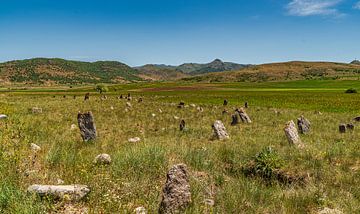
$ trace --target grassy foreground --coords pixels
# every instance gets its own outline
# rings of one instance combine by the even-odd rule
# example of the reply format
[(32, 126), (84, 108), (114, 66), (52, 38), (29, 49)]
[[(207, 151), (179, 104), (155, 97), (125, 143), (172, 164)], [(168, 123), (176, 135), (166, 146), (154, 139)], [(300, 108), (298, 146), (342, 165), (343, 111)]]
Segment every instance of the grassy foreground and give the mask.
[[(36, 92), (30, 90), (26, 92), (5, 92), (1, 94), (0, 113), (8, 114), (9, 118), (0, 122), (0, 213), (11, 213), (68, 212), (69, 205), (76, 211), (86, 210), (90, 213), (132, 213), (136, 207), (143, 206), (151, 213), (156, 213), (161, 197), (162, 187), (166, 179), (166, 173), (173, 164), (186, 163), (191, 175), (192, 204), (185, 212), (190, 213), (315, 213), (326, 207), (339, 209), (345, 213), (360, 213), (360, 134), (357, 126), (353, 132), (342, 134), (338, 133), (338, 123), (349, 122), (359, 113), (360, 99), (359, 94), (344, 94), (343, 89), (359, 84), (355, 81), (338, 83), (310, 87), (304, 82), (295, 82), (284, 87), (284, 83), (254, 84), (183, 85), (171, 88), (168, 84), (116, 86), (110, 89), (107, 100), (101, 101), (98, 94), (92, 94), (88, 102), (83, 101), (84, 91)], [(260, 152), (269, 145), (278, 156), (273, 160), (281, 163), (282, 170), (294, 174), (305, 174), (308, 179), (305, 185), (285, 185), (275, 181), (270, 183), (259, 177), (246, 177), (242, 169)], [(85, 184), (90, 186), (91, 192), (85, 200), (79, 203), (44, 201), (26, 194), (26, 188), (32, 184), (57, 184), (59, 178), (67, 184)], [(313, 123), (311, 133), (300, 136), (307, 147), (300, 149), (288, 145), (283, 130), (285, 123), (303, 115)], [(71, 130), (71, 124), (77, 124), (76, 118), (78, 111), (93, 111), (98, 132), (98, 141), (91, 143), (82, 142), (78, 129)], [(230, 100), (227, 109), (231, 112), (248, 100), (250, 107), (247, 111), (254, 123), (230, 126), (230, 114), (222, 115), (224, 98)], [(228, 141), (211, 141), (211, 125), (217, 118), (224, 122), (230, 136)], [(136, 98), (143, 97), (143, 103), (131, 102), (133, 106), (129, 111), (125, 111), (127, 101), (116, 99), (118, 95), (129, 92)], [(94, 166), (93, 159), (100, 153), (109, 153), (114, 161), (108, 166)], [(201, 112), (194, 107), (177, 109), (175, 104), (181, 101), (201, 107), (205, 110)], [(35, 143), (43, 149), (35, 156), (30, 148), (30, 143)], [(181, 133), (178, 128), (181, 119), (185, 119), (188, 129)], [(43, 109), (43, 114), (34, 114), (28, 109), (37, 106)], [(134, 144), (126, 141), (132, 137), (140, 137), (143, 141)], [(207, 199), (215, 200), (213, 208), (203, 202)], [(321, 110), (322, 114), (314, 113)]]

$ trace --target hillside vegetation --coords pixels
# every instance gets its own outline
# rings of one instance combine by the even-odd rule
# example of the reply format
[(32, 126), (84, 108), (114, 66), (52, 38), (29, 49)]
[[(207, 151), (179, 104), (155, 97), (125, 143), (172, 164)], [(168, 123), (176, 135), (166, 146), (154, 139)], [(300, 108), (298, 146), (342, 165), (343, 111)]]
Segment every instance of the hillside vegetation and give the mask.
[(306, 80), (315, 79), (352, 79), (360, 77), (360, 66), (354, 63), (350, 64), (327, 62), (310, 62), (292, 61), (294, 62), (275, 63), (252, 66), (236, 71), (216, 73), (186, 78), (184, 80), (188, 81), (209, 82), (244, 82), (248, 81), (252, 82), (271, 81)]

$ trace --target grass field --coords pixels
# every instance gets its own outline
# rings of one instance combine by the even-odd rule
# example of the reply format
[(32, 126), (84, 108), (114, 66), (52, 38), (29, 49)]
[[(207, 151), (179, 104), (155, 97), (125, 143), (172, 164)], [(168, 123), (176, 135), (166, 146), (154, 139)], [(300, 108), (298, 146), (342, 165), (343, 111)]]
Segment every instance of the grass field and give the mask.
[[(359, 116), (360, 94), (344, 94), (347, 88), (360, 88), (360, 81), (298, 81), (294, 82), (192, 84), (186, 83), (156, 83), (119, 85), (109, 86), (108, 100), (100, 100), (100, 95), (93, 90), (94, 86), (52, 89), (44, 88), (22, 90), (16, 89), (4, 89), (0, 96), (0, 112), (10, 117), (0, 122), (0, 213), (11, 213), (67, 212), (69, 206), (78, 211), (86, 210), (90, 213), (132, 213), (136, 207), (143, 206), (150, 213), (156, 213), (161, 199), (161, 193), (168, 169), (174, 164), (181, 163), (187, 164), (191, 177), (192, 203), (185, 213), (315, 213), (326, 207), (336, 209), (346, 213), (360, 213), (360, 133), (357, 126), (353, 132), (339, 134), (338, 124), (351, 122), (354, 117)], [(87, 184), (92, 190), (84, 201), (76, 203), (41, 200), (25, 193), (30, 184), (56, 184), (59, 178), (67, 184)], [(294, 175), (306, 175), (307, 183), (286, 185), (276, 181), (270, 182), (258, 176), (249, 177), (244, 174), (244, 169), (255, 156), (269, 146), (274, 150), (274, 159), (266, 160), (270, 168), (278, 164), (284, 172)], [(287, 121), (296, 119), (302, 114), (311, 121), (311, 133), (300, 136), (306, 147), (299, 149), (287, 143), (283, 129)], [(93, 111), (98, 132), (97, 142), (83, 143), (78, 129), (71, 130), (71, 124), (77, 124), (76, 118), (79, 111)], [(245, 101), (249, 102), (248, 113), (254, 123), (230, 126), (231, 114), (235, 108), (242, 107)], [(224, 122), (230, 136), (228, 141), (211, 141), (212, 132), (211, 125), (217, 118)], [(92, 161), (100, 153), (109, 153), (114, 161), (108, 166), (95, 166)], [(143, 103), (131, 101), (133, 107), (125, 112), (126, 100), (120, 100), (116, 97), (129, 92), (136, 98), (143, 97)], [(205, 111), (201, 112), (194, 107), (179, 109), (175, 106), (180, 101), (202, 107)], [(43, 149), (35, 156), (30, 148), (30, 143), (35, 143)], [(181, 118), (185, 120), (188, 128), (185, 132), (178, 131)], [(36, 106), (44, 109), (42, 114), (34, 114), (28, 109)], [(226, 109), (231, 113), (222, 115), (224, 98), (230, 101)], [(141, 137), (141, 143), (128, 143), (129, 137)], [(88, 91), (92, 92), (89, 101), (84, 103), (83, 96)], [(207, 199), (215, 200), (212, 208), (203, 202)]]

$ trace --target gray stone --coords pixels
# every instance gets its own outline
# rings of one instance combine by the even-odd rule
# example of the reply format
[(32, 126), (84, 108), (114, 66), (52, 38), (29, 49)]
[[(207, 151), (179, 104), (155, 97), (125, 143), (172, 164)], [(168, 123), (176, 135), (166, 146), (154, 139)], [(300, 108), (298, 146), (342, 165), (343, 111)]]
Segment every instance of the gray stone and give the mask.
[(228, 104), (228, 100), (225, 99), (223, 103), (223, 106), (227, 106)]
[(238, 124), (239, 124), (239, 118), (238, 114), (233, 114), (232, 116), (232, 120), (231, 125), (234, 126)]
[(159, 209), (159, 214), (165, 214), (182, 213), (191, 202), (191, 195), (189, 181), (189, 176), (187, 170), (187, 166), (184, 164), (179, 164), (172, 167), (167, 174), (167, 179), (163, 189), (163, 194), (161, 203)]
[(42, 109), (43, 108), (37, 107), (32, 107), (31, 112), (34, 114), (41, 114), (43, 112)]
[(301, 134), (305, 134), (309, 132), (310, 130), (311, 123), (303, 116), (301, 116), (301, 117), (297, 119), (297, 123), (299, 131)]
[(4, 114), (0, 114), (0, 119), (7, 119), (8, 117), (8, 116)]
[(28, 192), (36, 194), (40, 196), (41, 197), (51, 197), (55, 199), (63, 199), (69, 196), (71, 200), (76, 201), (80, 200), (87, 195), (90, 191), (90, 189), (85, 185), (76, 185), (78, 184), (70, 185), (40, 185), (36, 184), (28, 187)]
[(77, 117), (78, 123), (78, 124), (83, 141), (88, 142), (86, 141), (96, 140), (97, 135), (96, 128), (93, 117), (92, 112), (82, 113), (79, 112)]
[(109, 154), (100, 154), (96, 156), (93, 162), (95, 163), (93, 164), (99, 164), (99, 165), (103, 164), (101, 165), (111, 164), (111, 158)]
[(286, 125), (284, 129), (287, 139), (290, 144), (295, 145), (299, 147), (303, 147), (303, 144), (298, 134), (298, 132), (293, 121), (289, 121)]
[(33, 143), (32, 144), (31, 142), (30, 147), (33, 152), (36, 152), (41, 151), (41, 147)]
[(181, 120), (180, 125), (180, 131), (184, 131), (185, 129), (185, 125), (186, 125), (184, 120)]
[(214, 133), (213, 139), (223, 140), (228, 139), (229, 139), (229, 136), (223, 123), (219, 120), (217, 120), (217, 122), (216, 120), (212, 126)]
[(133, 137), (135, 138), (130, 138), (129, 137), (128, 142), (132, 143), (136, 143), (141, 141), (142, 140), (138, 137)]
[(129, 102), (126, 102), (126, 106), (127, 108), (131, 108), (132, 106), (133, 105)]
[(340, 124), (339, 127), (339, 132), (341, 133), (345, 133), (346, 131), (346, 125), (344, 124)]
[(238, 109), (234, 110), (239, 114), (240, 118), (243, 123), (252, 123), (252, 122), (250, 118), (243, 108)]

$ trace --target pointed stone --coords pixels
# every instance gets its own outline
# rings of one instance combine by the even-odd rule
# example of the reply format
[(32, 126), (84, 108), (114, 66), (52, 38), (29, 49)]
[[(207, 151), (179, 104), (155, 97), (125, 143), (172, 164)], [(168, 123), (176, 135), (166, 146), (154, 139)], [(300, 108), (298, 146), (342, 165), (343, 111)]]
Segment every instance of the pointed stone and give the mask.
[(223, 123), (219, 120), (218, 120), (212, 125), (213, 131), (214, 132), (213, 139), (215, 139), (222, 140), (229, 139), (229, 136)]
[(97, 134), (93, 116), (92, 113), (93, 112), (81, 113), (79, 111), (77, 119), (78, 120), (78, 124), (83, 141), (88, 142), (86, 141), (96, 140)]

